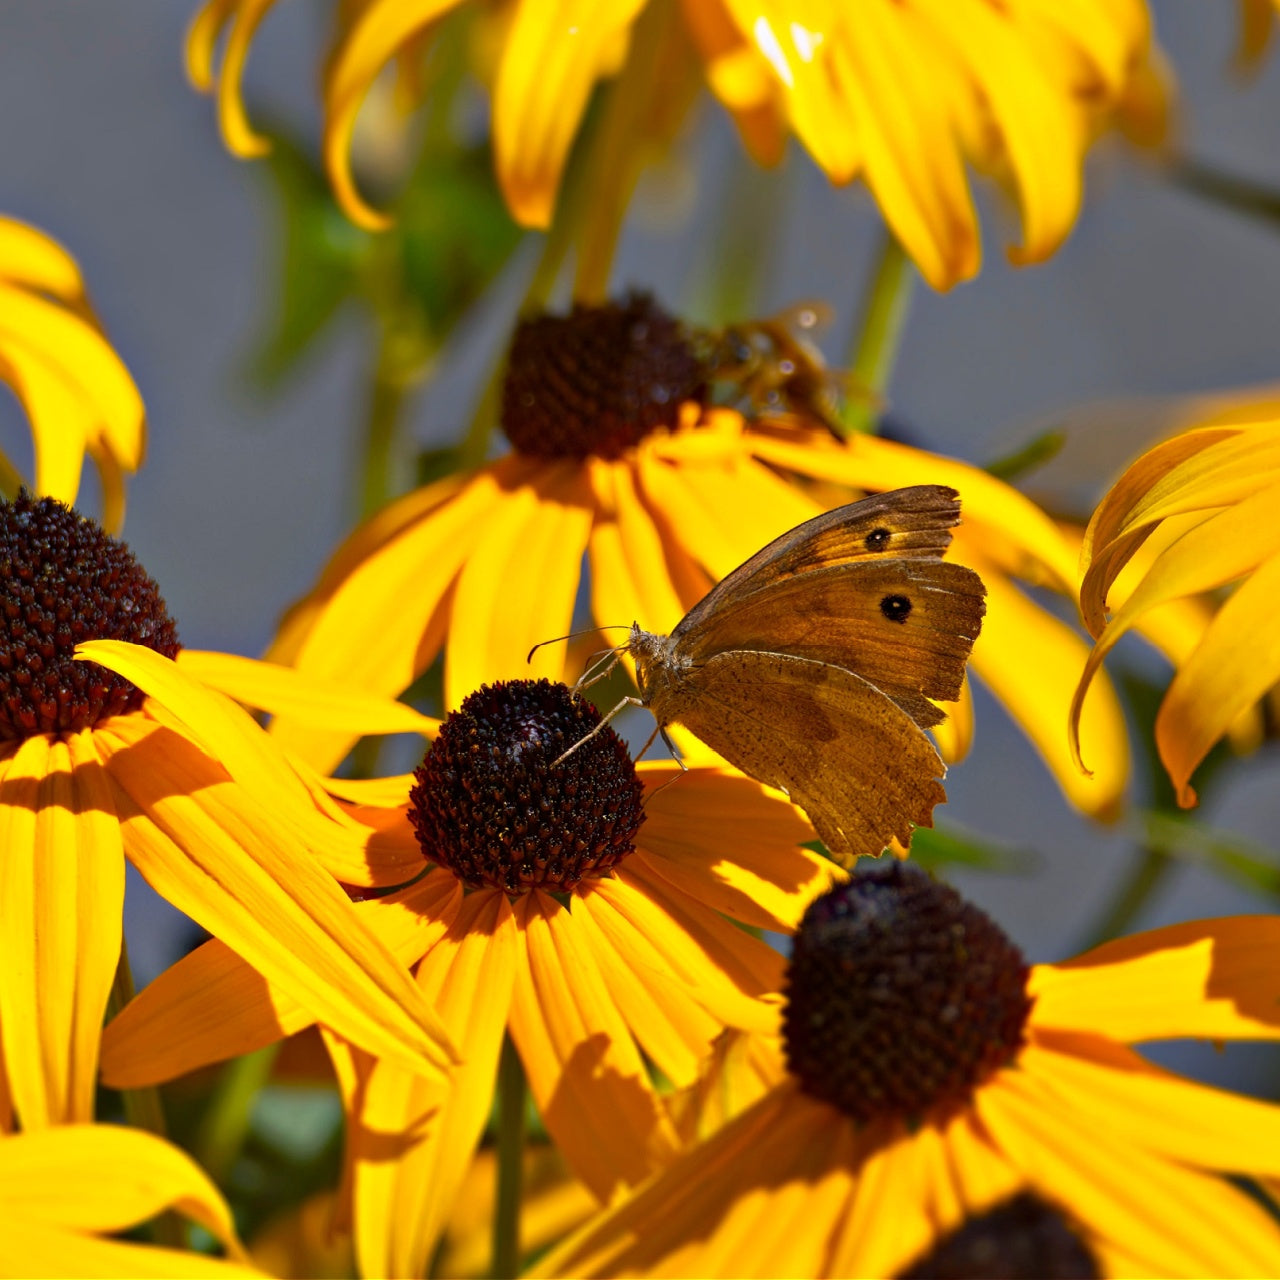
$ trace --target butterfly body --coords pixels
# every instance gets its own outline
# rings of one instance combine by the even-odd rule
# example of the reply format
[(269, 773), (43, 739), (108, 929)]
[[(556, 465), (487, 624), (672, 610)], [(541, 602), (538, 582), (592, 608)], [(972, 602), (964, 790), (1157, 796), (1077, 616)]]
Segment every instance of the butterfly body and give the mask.
[(914, 826), (931, 824), (932, 808), (946, 797), (939, 781), (946, 770), (924, 730), (944, 718), (932, 700), (958, 698), (965, 665), (985, 609), (983, 583), (970, 569), (940, 559), (960, 514), (956, 492), (941, 486), (919, 486), (874, 496), (818, 516), (777, 539), (725, 578), (665, 637), (633, 627), (627, 646), (636, 664), (640, 694), (659, 724), (679, 723), (744, 773), (786, 791), (808, 814), (819, 836), (838, 860), (849, 865), (858, 854), (879, 854), (893, 837), (905, 842)]

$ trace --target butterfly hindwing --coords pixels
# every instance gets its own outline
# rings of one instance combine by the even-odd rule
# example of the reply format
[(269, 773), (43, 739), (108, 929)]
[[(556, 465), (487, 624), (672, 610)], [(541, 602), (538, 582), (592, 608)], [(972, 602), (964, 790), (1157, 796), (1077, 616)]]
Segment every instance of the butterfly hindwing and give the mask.
[(894, 836), (905, 843), (915, 825), (932, 825), (932, 807), (946, 798), (939, 780), (945, 768), (927, 737), (898, 705), (856, 674), (835, 666), (775, 653), (736, 650), (719, 654), (689, 670), (670, 698), (656, 698), (649, 704), (660, 723), (676, 720), (739, 769), (760, 781), (783, 789), (807, 812), (817, 833), (838, 860), (848, 865), (858, 855), (879, 855)]

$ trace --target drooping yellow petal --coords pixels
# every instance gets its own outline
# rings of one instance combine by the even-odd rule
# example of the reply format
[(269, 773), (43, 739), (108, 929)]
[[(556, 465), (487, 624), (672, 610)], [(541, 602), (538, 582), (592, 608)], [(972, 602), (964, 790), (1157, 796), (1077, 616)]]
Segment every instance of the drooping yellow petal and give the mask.
[(440, 1015), (467, 1064), (453, 1084), (443, 1087), (381, 1061), (370, 1074), (364, 1105), (352, 1138), (355, 1162), (355, 1230), (361, 1274), (413, 1276), (425, 1274), (490, 1112), (499, 1057), (513, 991), (518, 943), (510, 908), (500, 891), (480, 891), (465, 899), (450, 935), (427, 953), (418, 969), (418, 987)]
[(676, 778), (677, 766), (645, 766), (640, 773), (651, 798), (637, 842), (655, 872), (686, 895), (740, 921), (765, 929), (793, 930), (811, 900), (844, 876), (832, 862), (799, 846), (815, 838), (809, 822), (779, 794), (727, 768), (700, 767)]
[(975, 1103), (982, 1120), (1006, 1155), (1045, 1197), (1070, 1205), (1073, 1216), (1103, 1239), (1114, 1239), (1160, 1276), (1263, 1276), (1280, 1272), (1280, 1233), (1270, 1216), (1255, 1201), (1217, 1176), (1202, 1174), (1157, 1157), (1112, 1136), (1101, 1113), (1097, 1123), (1083, 1123), (1079, 1114), (1060, 1111), (1052, 1091), (1030, 1071), (1002, 1070), (976, 1092)]
[[(481, 531), (459, 575), (451, 613), (445, 664), (445, 702), (452, 708), (482, 684), (501, 679), (545, 677), (563, 679), (566, 644), (560, 638), (570, 631), (582, 560), (592, 522), (593, 502), (584, 472), (576, 462), (558, 463), (536, 481), (509, 494)], [(556, 642), (541, 645), (530, 661), (530, 648), (548, 639)]]
[(1059, 1101), (1061, 1113), (1093, 1117), (1110, 1135), (1177, 1163), (1250, 1175), (1280, 1174), (1280, 1107), (1216, 1089), (1160, 1071), (1129, 1048), (1092, 1037), (1044, 1035), (1020, 1051), (1020, 1068), (1033, 1073)]
[(74, 257), (58, 242), (29, 224), (14, 218), (0, 216), (0, 278), (52, 296), (74, 308), (87, 307), (83, 278)]
[(1211, 748), (1252, 704), (1280, 680), (1280, 627), (1277, 623), (1276, 602), (1280, 588), (1280, 553), (1275, 554), (1240, 585), (1219, 610), (1196, 649), (1174, 677), (1158, 713), (1155, 730), (1159, 752), (1184, 808), (1196, 803), (1196, 793), (1189, 783), (1190, 776)]
[(504, 195), (516, 220), (527, 227), (546, 228), (549, 224), (564, 162), (594, 83), (607, 71), (646, 0), (615, 0), (605, 7), (588, 0), (519, 0), (504, 48), (493, 100), (495, 162)]
[(324, 162), (337, 199), (353, 222), (371, 231), (384, 230), (390, 221), (368, 205), (358, 191), (350, 168), (350, 147), (357, 114), (375, 78), (399, 48), (457, 5), (458, 0), (370, 0), (352, 25), (334, 56), (325, 89), (326, 113), (323, 143)]
[(1084, 812), (1104, 820), (1117, 815), (1128, 779), (1129, 761), (1127, 734), (1122, 709), (1110, 682), (1097, 681), (1083, 707), (1081, 737), (1083, 758), (1093, 771), (1091, 776), (1082, 775), (1074, 762), (1067, 733), (1068, 715), (1089, 650), (1076, 633), (1027, 597), (998, 573), (979, 570), (987, 587), (987, 613), (973, 651), (972, 668), (1006, 708), (1036, 748), (1069, 801)]
[(440, 723), (405, 704), (304, 673), (290, 667), (229, 654), (183, 648), (176, 657), (177, 666), (197, 682), (226, 694), (248, 707), (360, 735), (410, 733), (431, 737)]
[(938, 703), (947, 712), (946, 719), (931, 729), (940, 756), (949, 766), (964, 761), (972, 746), (975, 728), (971, 686), (966, 672), (962, 685), (960, 699), (953, 703)]
[(1028, 988), (1035, 999), (1031, 1019), (1037, 1027), (1093, 1032), (1125, 1043), (1193, 1036), (1217, 1040), (1246, 1039), (1280, 1039), (1280, 970), (1271, 959), (1280, 947), (1280, 916), (1242, 916), (1189, 922), (1110, 942), (1062, 964), (1034, 966)]
[(355, 1041), (412, 1069), (438, 1075), (456, 1058), (437, 1017), (422, 1000), (407, 971), (363, 923), (339, 885), (300, 848), (290, 829), (226, 778), (220, 769), (178, 735), (158, 727), (139, 740), (122, 746), (101, 728), (95, 736), (113, 781), (117, 784), (126, 853), (155, 890), (231, 947), (326, 1024)]
[[(113, 1088), (138, 1088), (171, 1080), (207, 1065), (257, 1050), (314, 1023), (316, 1014), (278, 986), (273, 984), (216, 937), (181, 958), (146, 986), (104, 1029), (102, 1039), (102, 1080)], [(452, 875), (431, 873), (416, 884), (386, 896), (352, 904), (355, 914), (406, 968), (417, 962), (452, 926), (462, 900), (462, 886)]]
[(66, 742), (39, 735), (25, 740), (4, 768), (0, 789), (0, 824), (4, 829), (0, 884), (0, 1027), (13, 1104), (26, 1131), (57, 1124), (89, 1122), (93, 1116), (101, 1024), (120, 952), (124, 886), (124, 856), (107, 780), (83, 733)]
[(625, 1185), (634, 1185), (675, 1156), (677, 1138), (651, 1085), (646, 1067), (603, 979), (588, 938), (565, 909), (548, 894), (535, 889), (514, 904), (523, 943), (510, 1024), (540, 1116), (575, 1171), (603, 1203)]

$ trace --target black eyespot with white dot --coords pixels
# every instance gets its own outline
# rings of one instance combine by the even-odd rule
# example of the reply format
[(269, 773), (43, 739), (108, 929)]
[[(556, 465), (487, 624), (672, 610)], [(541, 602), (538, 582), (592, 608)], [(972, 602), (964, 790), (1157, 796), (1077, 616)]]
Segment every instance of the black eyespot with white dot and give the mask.
[(883, 550), (890, 540), (891, 536), (890, 530), (879, 526), (866, 535), (864, 542), (867, 549), (872, 552)]
[(880, 604), (881, 613), (889, 620), (900, 623), (905, 623), (913, 608), (912, 602), (908, 597), (901, 595), (890, 595), (883, 598)]

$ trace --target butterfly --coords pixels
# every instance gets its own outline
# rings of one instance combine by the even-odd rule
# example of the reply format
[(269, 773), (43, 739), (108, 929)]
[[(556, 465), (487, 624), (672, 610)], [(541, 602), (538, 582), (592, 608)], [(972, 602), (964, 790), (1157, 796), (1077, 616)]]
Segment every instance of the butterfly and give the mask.
[(893, 837), (905, 843), (916, 825), (932, 826), (932, 808), (944, 799), (944, 765), (925, 731), (945, 717), (932, 700), (954, 701), (960, 694), (965, 666), (985, 612), (985, 587), (973, 570), (942, 558), (961, 515), (957, 491), (944, 486), (924, 485), (886, 492), (826, 512), (784, 533), (728, 575), (689, 611), (669, 635), (650, 633), (633, 624), (624, 650), (635, 660), (640, 699), (625, 699), (648, 707), (659, 727), (677, 722), (742, 772), (785, 793), (804, 810), (834, 859), (850, 868), (856, 856), (881, 854)]

